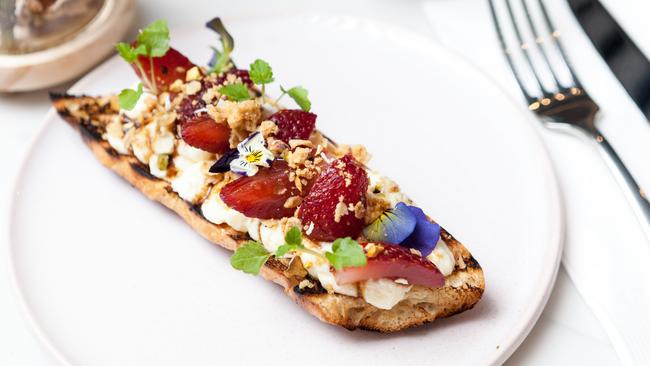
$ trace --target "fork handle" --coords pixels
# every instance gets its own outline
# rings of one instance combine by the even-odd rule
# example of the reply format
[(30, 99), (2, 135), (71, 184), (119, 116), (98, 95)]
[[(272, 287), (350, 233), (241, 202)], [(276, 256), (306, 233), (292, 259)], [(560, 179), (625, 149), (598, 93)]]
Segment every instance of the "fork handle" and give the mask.
[(624, 192), (627, 199), (634, 211), (648, 239), (650, 240), (650, 202), (644, 192), (639, 186), (614, 149), (598, 129), (594, 129), (592, 134), (595, 139), (599, 151)]

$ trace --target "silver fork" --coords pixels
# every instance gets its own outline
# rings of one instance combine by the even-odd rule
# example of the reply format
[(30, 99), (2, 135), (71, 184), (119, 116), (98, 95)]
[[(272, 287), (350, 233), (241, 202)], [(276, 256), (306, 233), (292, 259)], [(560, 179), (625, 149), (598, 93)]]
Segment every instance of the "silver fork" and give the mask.
[[(582, 132), (594, 141), (600, 153), (623, 190), (639, 221), (646, 235), (650, 240), (650, 203), (644, 193), (607, 140), (598, 129), (595, 122), (599, 107), (589, 96), (577, 77), (567, 57), (559, 38), (559, 33), (552, 23), (542, 0), (537, 0), (544, 30), (540, 31), (532, 16), (531, 9), (525, 0), (520, 0), (524, 16), (517, 16), (513, 8), (511, 0), (505, 0), (506, 11), (507, 15), (500, 15), (496, 9), (494, 0), (488, 0), (496, 31), (508, 64), (528, 104), (528, 108), (550, 127), (570, 128)], [(547, 37), (555, 51), (557, 58), (568, 73), (569, 83), (560, 83), (556, 70), (549, 60), (549, 55), (543, 45)], [(510, 48), (502, 32), (509, 22), (518, 44), (514, 47)], [(530, 92), (522, 76), (526, 71), (538, 88), (536, 92)], [(524, 67), (516, 67), (513, 52), (521, 52)], [(538, 57), (533, 63), (532, 48), (536, 49)], [(546, 88), (542, 79), (553, 85), (553, 89)], [(541, 66), (546, 68), (546, 79), (540, 71)], [(529, 36), (524, 35), (527, 28)], [(527, 42), (527, 38), (533, 41)]]

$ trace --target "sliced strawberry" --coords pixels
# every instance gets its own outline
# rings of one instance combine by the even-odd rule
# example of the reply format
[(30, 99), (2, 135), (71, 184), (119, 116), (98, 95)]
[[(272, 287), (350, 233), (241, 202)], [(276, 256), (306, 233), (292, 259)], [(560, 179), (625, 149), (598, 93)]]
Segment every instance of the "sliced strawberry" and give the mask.
[[(177, 79), (185, 80), (186, 72), (190, 69), (195, 66), (189, 59), (173, 48), (170, 48), (164, 56), (152, 58), (152, 65), (151, 65), (148, 57), (140, 56), (139, 59), (147, 78), (151, 78), (151, 69), (153, 65), (153, 72), (155, 79), (156, 86), (159, 92), (167, 90), (170, 85)], [(134, 63), (133, 67), (137, 75), (142, 79), (143, 78), (139, 69)]]
[(275, 122), (278, 127), (278, 131), (275, 135), (276, 138), (287, 143), (292, 139), (308, 139), (315, 127), (317, 115), (300, 110), (294, 110), (284, 109), (286, 110), (281, 110), (268, 117), (271, 121)]
[(364, 226), (364, 218), (355, 216), (355, 211), (335, 213), (340, 203), (346, 207), (350, 205), (355, 206), (360, 202), (365, 208), (366, 200), (366, 191), (368, 187), (368, 178), (365, 171), (349, 154), (334, 161), (318, 178), (303, 201), (299, 212), (299, 216), (305, 226), (314, 224), (314, 228), (309, 235), (312, 239), (327, 241), (349, 236), (353, 238), (357, 238)]
[(219, 123), (215, 121), (207, 115), (203, 114), (187, 120), (180, 126), (182, 139), (188, 144), (194, 147), (213, 153), (217, 153), (221, 154), (226, 152), (229, 148), (229, 140), (231, 130), (227, 123)]
[(284, 207), (285, 202), (292, 196), (299, 196), (300, 192), (296, 187), (293, 182), (289, 181), (289, 171), (288, 164), (282, 160), (275, 160), (270, 168), (261, 168), (256, 175), (249, 177), (245, 176), (227, 184), (222, 189), (220, 193), (220, 197), (226, 205), (240, 212), (246, 216), (264, 219), (278, 219), (294, 215), (295, 208), (288, 208)]
[(381, 244), (384, 249), (374, 257), (368, 259), (366, 266), (358, 267), (347, 267), (341, 270), (335, 271), (334, 275), (338, 284), (348, 284), (366, 280), (386, 278), (391, 279), (403, 278), (407, 280), (410, 285), (418, 285), (431, 288), (437, 288), (443, 286), (445, 281), (444, 276), (432, 262), (416, 254), (411, 253), (409, 249), (397, 245), (389, 244)]

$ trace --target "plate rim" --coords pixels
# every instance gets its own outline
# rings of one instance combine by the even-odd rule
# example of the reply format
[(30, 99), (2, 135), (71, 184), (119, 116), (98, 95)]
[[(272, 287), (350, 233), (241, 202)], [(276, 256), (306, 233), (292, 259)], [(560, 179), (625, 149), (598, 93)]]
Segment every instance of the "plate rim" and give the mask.
[[(339, 12), (317, 11), (319, 12), (299, 12), (283, 14), (282, 18), (324, 17), (328, 19), (333, 17), (356, 21), (368, 25), (378, 25), (389, 34), (400, 34), (410, 37), (422, 45), (438, 52), (445, 53), (451, 58), (458, 61), (462, 69), (471, 70), (497, 90), (501, 97), (513, 106), (513, 110), (518, 110), (525, 127), (522, 131), (526, 133), (531, 141), (536, 141), (530, 151), (536, 150), (543, 163), (540, 167), (549, 183), (547, 189), (551, 197), (551, 211), (556, 213), (550, 221), (555, 225), (551, 239), (548, 244), (546, 254), (554, 265), (544, 267), (539, 276), (538, 287), (534, 292), (537, 301), (527, 307), (519, 318), (524, 320), (517, 322), (509, 331), (495, 352), (488, 354), (484, 361), (486, 365), (501, 365), (512, 355), (527, 337), (544, 310), (555, 284), (563, 251), (565, 235), (565, 216), (564, 201), (561, 193), (559, 180), (546, 145), (542, 139), (540, 132), (532, 122), (533, 118), (521, 109), (521, 103), (516, 102), (500, 83), (466, 57), (433, 38), (411, 29), (379, 19)], [(32, 308), (21, 285), (16, 264), (13, 238), (15, 214), (20, 194), (20, 185), (26, 172), (26, 163), (37, 148), (38, 142), (53, 123), (56, 116), (55, 110), (52, 106), (45, 115), (42, 124), (32, 138), (23, 156), (17, 173), (13, 178), (10, 193), (10, 202), (8, 206), (7, 227), (8, 239), (7, 243), (9, 278), (20, 310), (36, 338), (59, 363), (66, 366), (80, 366), (71, 361), (56, 344), (38, 320), (37, 312)], [(114, 55), (86, 73), (86, 75), (73, 84), (66, 92), (73, 93), (92, 83), (87, 74), (106, 68), (119, 56)], [(251, 14), (246, 16), (230, 16), (232, 22), (248, 22), (260, 19), (259, 15)], [(172, 30), (178, 32), (195, 29), (196, 25), (175, 26)]]

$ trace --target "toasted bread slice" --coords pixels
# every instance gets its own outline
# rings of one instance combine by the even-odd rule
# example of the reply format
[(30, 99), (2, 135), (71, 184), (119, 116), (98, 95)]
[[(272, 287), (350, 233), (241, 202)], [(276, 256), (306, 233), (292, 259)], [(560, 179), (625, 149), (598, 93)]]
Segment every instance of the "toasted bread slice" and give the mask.
[[(441, 236), (455, 257), (454, 272), (446, 277), (444, 287), (433, 289), (414, 285), (405, 298), (390, 310), (379, 309), (369, 304), (361, 297), (354, 297), (328, 292), (320, 286), (300, 288), (301, 277), (296, 275), (294, 266), (272, 258), (265, 264), (260, 273), (265, 279), (273, 281), (283, 287), (286, 294), (308, 311), (323, 321), (353, 330), (358, 328), (383, 332), (393, 332), (433, 321), (438, 318), (447, 317), (472, 308), (480, 299), (484, 291), (484, 276), (481, 267), (466, 248), (442, 228)], [(150, 174), (149, 169), (133, 156), (118, 154), (102, 137), (104, 124), (119, 112), (104, 98), (98, 98), (60, 94), (50, 94), (53, 104), (59, 115), (81, 134), (84, 141), (102, 164), (114, 171), (152, 200), (158, 201), (181, 216), (191, 227), (211, 242), (232, 251), (249, 240), (248, 234), (236, 231), (225, 224), (217, 225), (210, 222), (202, 216), (200, 208), (182, 199), (172, 189), (169, 183)]]

